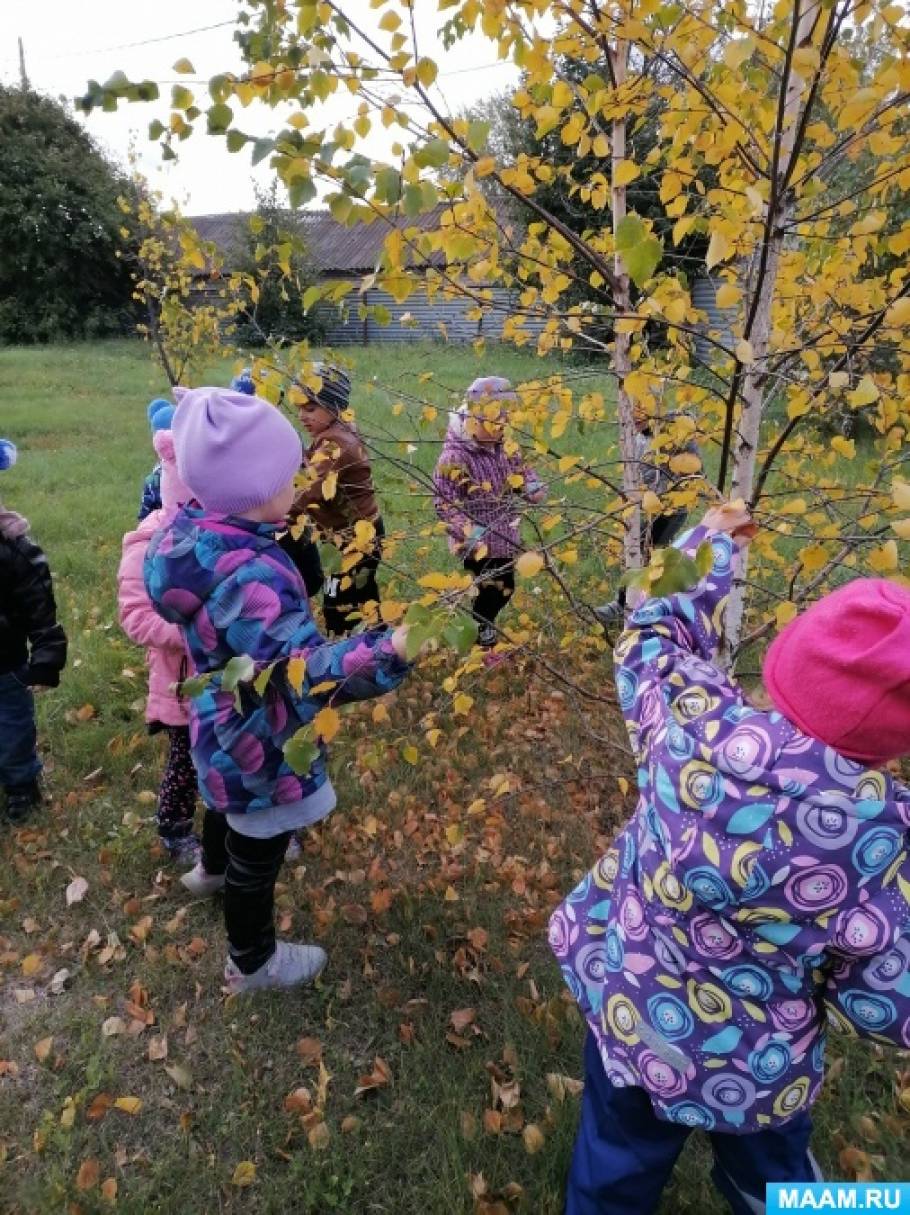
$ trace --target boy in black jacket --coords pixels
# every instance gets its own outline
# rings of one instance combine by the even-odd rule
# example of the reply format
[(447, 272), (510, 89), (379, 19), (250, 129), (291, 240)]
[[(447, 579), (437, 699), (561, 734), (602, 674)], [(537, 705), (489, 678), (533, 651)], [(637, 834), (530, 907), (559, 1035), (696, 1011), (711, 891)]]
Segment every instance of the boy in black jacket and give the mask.
[[(45, 553), (28, 537), (28, 520), (0, 505), (0, 785), (6, 792), (6, 816), (13, 824), (23, 821), (42, 799), (38, 779), (42, 766), (37, 754), (33, 686), (56, 686), (66, 661), (67, 639), (57, 620), (51, 577)], [(12, 466), (16, 460), (16, 446), (0, 438), (0, 472)]]

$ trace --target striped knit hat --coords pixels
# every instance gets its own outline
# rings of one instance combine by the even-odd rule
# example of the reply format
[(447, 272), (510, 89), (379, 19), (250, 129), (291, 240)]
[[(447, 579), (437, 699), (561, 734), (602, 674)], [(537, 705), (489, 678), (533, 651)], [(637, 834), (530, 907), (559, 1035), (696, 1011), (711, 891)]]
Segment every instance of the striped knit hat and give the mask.
[(310, 398), (333, 414), (340, 414), (349, 408), (351, 388), (350, 378), (344, 370), (332, 364), (318, 362), (313, 365), (313, 372), (321, 378), (322, 384), (318, 391), (305, 389)]

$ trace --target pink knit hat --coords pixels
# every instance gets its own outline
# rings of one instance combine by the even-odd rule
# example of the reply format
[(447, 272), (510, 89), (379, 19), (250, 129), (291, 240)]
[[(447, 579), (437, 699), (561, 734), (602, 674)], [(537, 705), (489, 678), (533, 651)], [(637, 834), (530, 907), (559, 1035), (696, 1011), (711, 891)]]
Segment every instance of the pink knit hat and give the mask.
[(764, 682), (777, 709), (807, 734), (827, 744), (848, 758), (877, 765), (910, 752), (910, 592), (895, 583), (879, 579), (857, 579), (829, 594), (794, 619), (779, 633), (766, 654), (763, 670)]
[(163, 509), (171, 509), (184, 504), (192, 498), (192, 493), (180, 478), (177, 469), (173, 434), (171, 430), (157, 430), (153, 436), (153, 445), (161, 463), (160, 495)]
[(296, 430), (275, 406), (257, 397), (217, 387), (204, 387), (190, 390), (174, 389), (178, 404), (172, 427), (179, 475), (205, 509), (218, 514), (236, 514), (259, 506), (268, 501), (291, 482), (302, 462), (302, 444)]

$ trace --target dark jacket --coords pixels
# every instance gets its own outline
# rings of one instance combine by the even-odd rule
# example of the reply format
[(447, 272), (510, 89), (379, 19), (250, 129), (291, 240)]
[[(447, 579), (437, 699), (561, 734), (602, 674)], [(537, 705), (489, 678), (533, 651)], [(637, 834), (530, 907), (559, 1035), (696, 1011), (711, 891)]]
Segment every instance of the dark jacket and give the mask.
[(310, 518), (321, 534), (350, 531), (359, 519), (376, 523), (379, 514), (367, 451), (354, 426), (338, 420), (321, 432), (306, 452), (302, 478), (305, 483), (296, 496), (289, 518), (292, 524), (305, 514)]
[(56, 619), (56, 606), (48, 563), (43, 551), (28, 537), (26, 521), (12, 512), (4, 511), (0, 513), (0, 673), (18, 672), (22, 681), (30, 685), (56, 686), (66, 661), (67, 641), (64, 631)]

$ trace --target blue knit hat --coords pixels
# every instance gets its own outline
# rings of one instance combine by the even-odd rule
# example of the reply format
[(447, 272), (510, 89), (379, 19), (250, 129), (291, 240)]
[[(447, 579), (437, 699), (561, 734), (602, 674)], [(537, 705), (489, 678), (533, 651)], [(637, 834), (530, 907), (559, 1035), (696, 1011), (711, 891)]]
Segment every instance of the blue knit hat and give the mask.
[(147, 415), (152, 432), (171, 429), (172, 422), (175, 411), (175, 406), (164, 398), (156, 398), (150, 402), (147, 408)]
[(5, 471), (14, 465), (17, 461), (17, 449), (14, 443), (5, 439), (0, 439), (0, 471)]
[(246, 395), (253, 396), (257, 394), (250, 367), (244, 367), (241, 372), (232, 379), (230, 386), (232, 390)]

